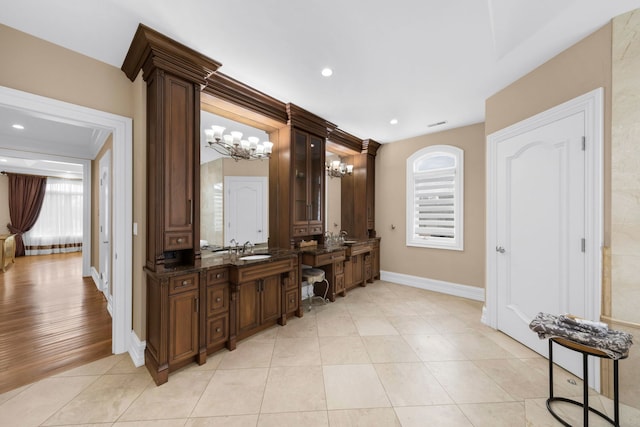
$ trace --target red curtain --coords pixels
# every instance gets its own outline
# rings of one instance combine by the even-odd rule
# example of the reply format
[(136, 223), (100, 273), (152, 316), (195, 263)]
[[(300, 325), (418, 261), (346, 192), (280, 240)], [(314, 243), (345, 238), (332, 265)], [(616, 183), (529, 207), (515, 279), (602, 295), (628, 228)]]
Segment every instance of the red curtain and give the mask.
[(6, 225), (10, 232), (16, 235), (15, 239), (16, 249), (15, 256), (25, 256), (25, 250), (22, 238), (22, 234), (30, 230), (35, 223), (40, 213), (44, 198), (46, 185), (46, 177), (38, 176), (7, 173), (9, 180), (9, 210), (11, 223)]

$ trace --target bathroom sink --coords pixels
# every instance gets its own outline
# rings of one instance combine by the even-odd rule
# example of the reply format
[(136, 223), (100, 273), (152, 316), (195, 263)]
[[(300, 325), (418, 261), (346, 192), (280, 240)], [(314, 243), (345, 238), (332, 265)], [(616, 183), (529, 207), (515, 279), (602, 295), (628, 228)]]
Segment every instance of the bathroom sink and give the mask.
[(252, 255), (244, 256), (240, 257), (239, 260), (246, 261), (251, 261), (267, 259), (271, 257), (271, 255), (269, 254), (255, 254), (257, 255)]
[(345, 240), (344, 243), (347, 244), (354, 244), (358, 242), (355, 240)]

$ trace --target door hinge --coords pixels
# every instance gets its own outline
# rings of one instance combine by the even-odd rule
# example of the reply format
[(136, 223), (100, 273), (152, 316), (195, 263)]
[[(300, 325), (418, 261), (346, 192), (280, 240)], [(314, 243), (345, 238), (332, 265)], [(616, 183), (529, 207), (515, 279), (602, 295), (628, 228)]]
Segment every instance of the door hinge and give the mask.
[(582, 151), (586, 151), (586, 136), (583, 136), (582, 139), (581, 143), (582, 145)]
[(581, 240), (581, 250), (583, 253), (586, 252), (586, 240), (587, 239), (583, 238)]

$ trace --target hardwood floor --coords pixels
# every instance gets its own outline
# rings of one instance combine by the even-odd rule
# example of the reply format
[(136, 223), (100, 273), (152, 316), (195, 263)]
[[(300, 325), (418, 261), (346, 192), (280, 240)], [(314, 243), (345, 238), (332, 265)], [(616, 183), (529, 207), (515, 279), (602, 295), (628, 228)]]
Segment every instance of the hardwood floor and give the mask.
[(79, 253), (21, 257), (16, 259), (16, 263), (5, 272), (0, 272), (0, 394), (7, 391), (57, 373), (109, 355), (112, 351), (111, 320), (104, 296), (99, 292), (91, 278), (82, 278), (82, 257)]

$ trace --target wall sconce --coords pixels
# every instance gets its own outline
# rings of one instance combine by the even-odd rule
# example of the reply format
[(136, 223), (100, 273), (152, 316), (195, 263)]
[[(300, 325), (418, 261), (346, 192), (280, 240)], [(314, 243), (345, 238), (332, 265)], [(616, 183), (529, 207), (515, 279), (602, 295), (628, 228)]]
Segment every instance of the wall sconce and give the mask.
[(245, 160), (268, 159), (272, 151), (273, 143), (266, 141), (260, 142), (258, 137), (251, 136), (244, 140), (242, 139), (243, 133), (236, 131), (231, 131), (230, 134), (223, 134), (225, 127), (213, 125), (210, 129), (205, 129), (206, 139), (210, 147), (220, 154), (230, 157), (236, 161), (241, 160)]
[(326, 163), (326, 170), (329, 177), (334, 178), (332, 177), (342, 178), (346, 174), (351, 175), (353, 172), (353, 165), (348, 165), (344, 163), (339, 160), (334, 160), (334, 161)]

